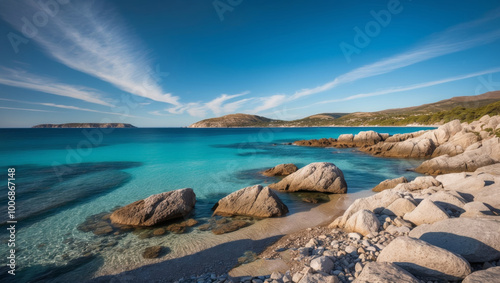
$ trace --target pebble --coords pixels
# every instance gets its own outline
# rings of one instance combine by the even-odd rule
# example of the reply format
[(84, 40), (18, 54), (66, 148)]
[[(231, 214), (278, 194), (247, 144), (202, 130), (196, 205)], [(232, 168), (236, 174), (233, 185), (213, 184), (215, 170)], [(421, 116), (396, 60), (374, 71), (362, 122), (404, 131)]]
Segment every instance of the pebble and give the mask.
[(357, 249), (353, 246), (348, 246), (345, 248), (345, 252), (349, 254), (355, 252)]
[(359, 240), (360, 240), (362, 236), (358, 233), (349, 233), (348, 236), (350, 239)]

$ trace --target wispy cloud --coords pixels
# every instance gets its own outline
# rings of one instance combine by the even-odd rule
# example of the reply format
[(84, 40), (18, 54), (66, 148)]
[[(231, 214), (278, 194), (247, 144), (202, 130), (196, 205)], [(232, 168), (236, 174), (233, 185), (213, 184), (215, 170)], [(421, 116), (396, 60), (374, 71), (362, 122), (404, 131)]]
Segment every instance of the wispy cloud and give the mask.
[(465, 23), (455, 26), (435, 35), (420, 45), (408, 51), (402, 53), (353, 70), (349, 72), (339, 76), (333, 80), (315, 88), (305, 89), (299, 90), (290, 97), (294, 99), (326, 91), (343, 84), (353, 82), (362, 79), (388, 73), (423, 61), (449, 54), (454, 53), (490, 43), (500, 39), (500, 30), (499, 28), (486, 32), (476, 31), (475, 28), (481, 27), (500, 17), (500, 10), (495, 13), (491, 14), (481, 19)]
[(338, 102), (346, 101), (363, 98), (383, 95), (407, 91), (424, 88), (446, 83), (480, 76), (482, 75), (500, 72), (500, 67), (490, 69), (472, 73), (447, 78), (438, 80), (405, 86), (394, 87), (376, 91), (372, 92), (364, 93), (353, 95), (343, 98), (328, 100), (323, 101), (312, 104), (306, 106), (295, 108), (293, 109), (300, 109), (323, 104)]
[(73, 106), (65, 105), (50, 103), (36, 103), (39, 105), (51, 107), (61, 108), (66, 109), (82, 111), (98, 113), (113, 115), (123, 116), (128, 117), (137, 118), (141, 118), (141, 117), (125, 114), (121, 113), (113, 112), (100, 111), (92, 109), (84, 108)]
[(25, 111), (42, 112), (55, 112), (53, 111), (42, 110), (36, 109), (19, 108), (10, 107), (0, 107), (0, 109), (17, 110)]
[(82, 86), (69, 85), (57, 82), (51, 79), (38, 76), (22, 71), (6, 68), (2, 68), (0, 76), (0, 84), (28, 89), (61, 96), (69, 97), (91, 103), (112, 107), (114, 106), (103, 99), (103, 95), (97, 90)]
[[(47, 54), (59, 62), (71, 68), (93, 76), (109, 83), (126, 92), (156, 101), (177, 105), (179, 98), (163, 91), (158, 83), (160, 74), (151, 68), (151, 63), (148, 59), (149, 55), (144, 47), (139, 44), (139, 40), (133, 36), (133, 32), (122, 23), (117, 14), (99, 5), (106, 5), (99, 1), (72, 1), (70, 4), (62, 5), (60, 10), (55, 17), (50, 17), (47, 25), (38, 29), (36, 35), (32, 39), (40, 45)], [(22, 16), (35, 14), (40, 8), (35, 1), (9, 1), (3, 8), (1, 14), (4, 19), (20, 31), (23, 31)]]
[(258, 98), (260, 105), (250, 111), (253, 113), (257, 113), (266, 110), (271, 109), (280, 105), (287, 101), (287, 99), (286, 95), (280, 94), (276, 95), (272, 95), (272, 96)]
[(249, 100), (247, 99), (241, 100), (231, 103), (223, 104), (227, 101), (240, 96), (250, 93), (249, 91), (245, 91), (245, 92), (238, 94), (233, 95), (223, 94), (215, 99), (207, 103), (205, 103), (205, 107), (211, 110), (214, 114), (219, 115), (222, 113), (232, 112), (239, 108), (245, 102)]
[[(48, 107), (52, 107), (73, 110), (90, 112), (106, 114), (123, 116), (126, 117), (141, 118), (143, 117), (139, 117), (121, 113), (102, 111), (74, 106), (57, 104), (52, 103), (36, 102), (17, 100), (12, 99), (0, 98), (0, 100), (5, 101), (20, 103), (34, 105), (38, 105)], [(32, 111), (48, 112), (52, 112), (54, 111), (50, 111), (35, 109), (30, 109)], [(16, 108), (7, 108), (10, 109), (27, 110), (29, 109)]]
[(239, 109), (254, 98), (248, 98), (235, 101), (231, 102), (226, 102), (235, 98), (246, 95), (250, 93), (250, 91), (246, 91), (241, 93), (232, 95), (227, 94), (223, 94), (212, 100), (208, 102), (204, 103), (198, 102), (194, 102), (185, 104), (181, 104), (177, 106), (164, 109), (168, 112), (174, 114), (181, 114), (186, 112), (192, 116), (198, 117), (202, 117), (206, 116), (208, 111), (210, 111), (216, 115), (220, 115), (229, 113), (233, 113)]

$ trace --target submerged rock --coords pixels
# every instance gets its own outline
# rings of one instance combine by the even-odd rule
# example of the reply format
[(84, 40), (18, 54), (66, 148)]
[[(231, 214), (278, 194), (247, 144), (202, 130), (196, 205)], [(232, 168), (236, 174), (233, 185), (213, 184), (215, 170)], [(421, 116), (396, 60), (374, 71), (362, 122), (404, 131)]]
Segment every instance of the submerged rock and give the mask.
[(301, 191), (311, 191), (333, 193), (347, 193), (347, 185), (342, 171), (332, 163), (320, 162), (312, 163), (300, 169), (296, 172), (284, 178), (284, 179), (277, 183), (268, 186), (273, 189), (290, 192)]
[(294, 164), (292, 163), (288, 163), (290, 164), (280, 164), (272, 168), (266, 170), (262, 172), (262, 175), (271, 177), (274, 176), (286, 176), (291, 174), (297, 171), (298, 167)]
[(159, 257), (160, 254), (162, 250), (162, 247), (160, 246), (153, 246), (145, 249), (142, 255), (144, 259), (151, 259)]
[(244, 188), (229, 195), (218, 201), (214, 208), (215, 208), (214, 215), (227, 216), (238, 215), (242, 215), (258, 217), (272, 217), (285, 215), (288, 211), (287, 207), (272, 190), (267, 187), (263, 187), (260, 185), (255, 185), (255, 186)]
[[(105, 170), (101, 172), (84, 173), (79, 171), (82, 175), (68, 177), (63, 181), (57, 184), (51, 185), (48, 187), (41, 187), (30, 192), (30, 198), (21, 198), (17, 201), (16, 210), (16, 220), (22, 220), (26, 219), (31, 220), (37, 219), (34, 217), (46, 215), (55, 209), (60, 209), (66, 207), (70, 207), (80, 201), (108, 192), (121, 186), (128, 182), (130, 178), (130, 174), (121, 171), (111, 170)], [(2, 203), (0, 208), (7, 210), (7, 207)], [(0, 216), (0, 222), (8, 220)]]
[(221, 234), (233, 232), (245, 227), (251, 224), (246, 221), (240, 220), (234, 220), (227, 223), (217, 225), (212, 231), (214, 234), (219, 235)]
[(110, 218), (113, 223), (138, 226), (152, 226), (173, 219), (183, 217), (190, 213), (194, 207), (196, 202), (196, 198), (192, 189), (188, 188), (153, 195), (145, 199), (134, 202), (113, 212)]

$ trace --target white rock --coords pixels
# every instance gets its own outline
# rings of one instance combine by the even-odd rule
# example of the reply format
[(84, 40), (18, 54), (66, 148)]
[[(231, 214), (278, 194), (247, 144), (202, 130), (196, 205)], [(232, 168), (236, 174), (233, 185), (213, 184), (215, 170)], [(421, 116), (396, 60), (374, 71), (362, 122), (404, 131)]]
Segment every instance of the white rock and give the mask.
[(435, 204), (431, 200), (424, 199), (413, 211), (405, 215), (404, 219), (413, 223), (416, 225), (429, 224), (446, 219), (450, 217), (444, 210)]
[(402, 217), (407, 213), (408, 213), (414, 210), (417, 206), (413, 202), (408, 199), (404, 198), (401, 198), (396, 200), (386, 208), (382, 211), (382, 214), (388, 215), (392, 215)]
[(469, 263), (462, 257), (444, 249), (434, 246), (423, 241), (407, 237), (399, 237), (394, 240), (385, 248), (382, 251), (378, 257), (377, 262), (391, 262), (417, 276), (442, 280), (455, 281), (461, 280), (471, 273), (471, 268)]
[(462, 282), (463, 283), (476, 283), (489, 282), (493, 283), (496, 282), (500, 282), (500, 266), (496, 266), (498, 267), (492, 267), (485, 270), (482, 270), (474, 272), (467, 276)]
[(464, 213), (459, 216), (461, 217), (481, 217), (489, 215), (493, 215), (492, 211), (482, 202), (476, 201), (475, 202), (471, 202), (464, 205), (464, 209), (465, 211)]
[(423, 240), (431, 244), (461, 255), (470, 262), (483, 262), (500, 259), (500, 221), (491, 219), (467, 218), (454, 218), (437, 222), (433, 224), (420, 226), (415, 228), (410, 232), (409, 236)]
[(376, 216), (369, 210), (361, 210), (352, 215), (348, 220), (345, 225), (345, 229), (349, 231), (360, 233), (362, 235), (367, 235), (371, 232), (377, 232), (380, 226), (380, 223)]
[(370, 283), (378, 282), (380, 283), (387, 282), (387, 283), (391, 282), (420, 283), (412, 274), (401, 268), (395, 264), (391, 263), (379, 262), (367, 262), (365, 266), (360, 274), (353, 283)]
[(333, 261), (328, 257), (324, 256), (320, 256), (320, 257), (313, 259), (310, 263), (310, 267), (314, 269), (315, 271), (319, 271), (323, 272), (328, 273), (333, 269), (334, 265)]

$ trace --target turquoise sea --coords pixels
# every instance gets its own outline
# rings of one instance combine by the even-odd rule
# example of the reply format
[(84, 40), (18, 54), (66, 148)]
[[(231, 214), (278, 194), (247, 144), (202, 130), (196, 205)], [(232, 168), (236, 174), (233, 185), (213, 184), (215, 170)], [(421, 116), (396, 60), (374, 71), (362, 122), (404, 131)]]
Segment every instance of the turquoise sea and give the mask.
[[(333, 162), (344, 172), (349, 194), (368, 190), (385, 179), (403, 176), (412, 179), (419, 175), (407, 170), (418, 166), (419, 160), (376, 158), (353, 149), (318, 148), (300, 147), (287, 144), (296, 140), (329, 137), (336, 138), (341, 134), (371, 130), (391, 134), (412, 132), (428, 128), (375, 127), (371, 128), (347, 127), (319, 128), (248, 128), (214, 129), (159, 128), (107, 129), (0, 129), (0, 166), (3, 177), (0, 220), (3, 224), (7, 219), (7, 168), (16, 168), (16, 253), (17, 273), (15, 282), (35, 280), (85, 280), (97, 275), (116, 273), (151, 263), (142, 259), (137, 251), (159, 241), (170, 248), (170, 255), (190, 254), (189, 250), (182, 250), (177, 242), (210, 241), (215, 235), (193, 229), (190, 233), (178, 235), (170, 234), (154, 239), (141, 239), (132, 233), (113, 239), (82, 231), (77, 228), (86, 218), (158, 193), (188, 187), (193, 188), (197, 196), (197, 204), (193, 217), (201, 222), (211, 216), (211, 208), (219, 198), (247, 186), (272, 182), (276, 179), (262, 177), (257, 172), (282, 163), (294, 163), (300, 167), (312, 162)], [(279, 194), (290, 209), (290, 215), (309, 208), (312, 204), (302, 203), (291, 195)], [(0, 253), (4, 263), (8, 252), (6, 224), (2, 225)], [(81, 258), (82, 254), (96, 248), (92, 257)], [(2, 263), (2, 271), (7, 267)]]

